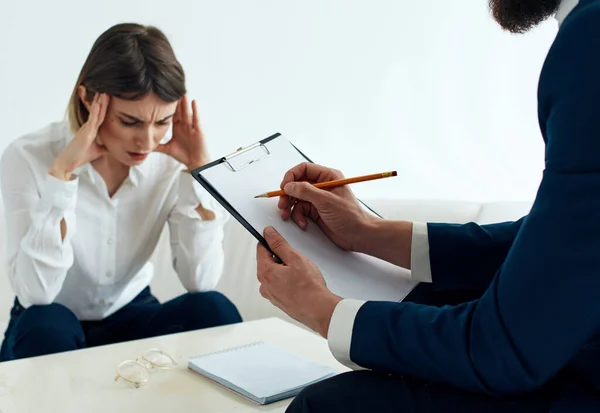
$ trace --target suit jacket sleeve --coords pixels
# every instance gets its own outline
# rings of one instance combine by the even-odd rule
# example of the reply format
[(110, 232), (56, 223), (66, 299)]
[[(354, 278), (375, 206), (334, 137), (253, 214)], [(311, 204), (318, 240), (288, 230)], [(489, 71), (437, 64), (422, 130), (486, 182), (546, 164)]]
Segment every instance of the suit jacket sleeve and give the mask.
[(485, 290), (504, 261), (523, 222), (523, 218), (514, 222), (507, 222), (484, 225), (479, 225), (475, 223), (455, 224), (428, 223), (427, 227), (429, 246), (429, 257), (433, 287), (436, 291), (465, 289), (472, 290)]
[(598, 105), (600, 93), (600, 30), (598, 1), (586, 7), (578, 7), (564, 22), (547, 57), (539, 84), (539, 106), (540, 124), (546, 143), (546, 165), (536, 199), (530, 212), (524, 220), (501, 267), (483, 296), (478, 300), (451, 307), (431, 307), (408, 303), (366, 302), (357, 309), (353, 324), (349, 357), (359, 367), (415, 376), (467, 389), (495, 394), (521, 393), (540, 387), (566, 366), (583, 345), (594, 337), (600, 324), (600, 172), (600, 120)]

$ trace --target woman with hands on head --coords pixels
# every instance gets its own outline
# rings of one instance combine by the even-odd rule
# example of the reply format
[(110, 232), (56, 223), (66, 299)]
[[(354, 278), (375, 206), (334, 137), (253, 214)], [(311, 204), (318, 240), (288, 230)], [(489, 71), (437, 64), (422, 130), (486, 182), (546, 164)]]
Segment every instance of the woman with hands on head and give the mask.
[[(16, 297), (0, 354), (0, 360), (10, 360), (239, 322), (241, 318), (234, 304), (214, 290), (223, 269), (223, 227), (229, 215), (193, 179), (188, 171), (208, 163), (209, 159), (196, 103), (187, 99), (184, 72), (164, 34), (158, 28), (133, 24), (118, 24), (105, 31), (95, 42), (81, 71), (69, 103), (68, 120), (54, 123), (14, 140), (3, 153), (0, 163), (1, 187), (7, 221), (9, 278)], [(173, 267), (188, 293), (161, 304), (152, 294), (149, 286), (154, 274), (150, 259), (166, 224), (169, 228)], [(168, 142), (163, 142), (171, 125), (173, 134)]]

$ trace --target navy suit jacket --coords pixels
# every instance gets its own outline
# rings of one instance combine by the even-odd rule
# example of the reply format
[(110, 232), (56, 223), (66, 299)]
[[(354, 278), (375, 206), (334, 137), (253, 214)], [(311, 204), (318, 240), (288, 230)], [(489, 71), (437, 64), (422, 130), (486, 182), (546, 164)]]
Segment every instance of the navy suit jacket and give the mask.
[(475, 224), (428, 224), (433, 287), (442, 290), (481, 288), (484, 292), (480, 299), (455, 306), (437, 307), (408, 303), (366, 302), (356, 314), (349, 357), (359, 365), (371, 369), (418, 377), (492, 395), (507, 395), (529, 392), (557, 381), (600, 392), (600, 210), (600, 0), (582, 0), (563, 22), (544, 63), (538, 86), (538, 104), (539, 123), (545, 144), (545, 168), (535, 201), (529, 214), (519, 221), (480, 226)]

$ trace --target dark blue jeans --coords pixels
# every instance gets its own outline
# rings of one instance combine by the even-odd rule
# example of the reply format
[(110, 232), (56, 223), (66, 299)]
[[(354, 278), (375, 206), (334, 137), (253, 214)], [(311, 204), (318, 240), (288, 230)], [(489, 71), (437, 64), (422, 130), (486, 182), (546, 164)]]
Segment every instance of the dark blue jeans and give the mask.
[(16, 298), (11, 312), (11, 316), (0, 351), (0, 361), (12, 360), (109, 344), (170, 334), (241, 322), (241, 317), (237, 309), (230, 300), (218, 292), (188, 293), (161, 304), (151, 293), (148, 287), (122, 309), (101, 321), (79, 321), (69, 309), (59, 304), (32, 306), (26, 309), (21, 306)]

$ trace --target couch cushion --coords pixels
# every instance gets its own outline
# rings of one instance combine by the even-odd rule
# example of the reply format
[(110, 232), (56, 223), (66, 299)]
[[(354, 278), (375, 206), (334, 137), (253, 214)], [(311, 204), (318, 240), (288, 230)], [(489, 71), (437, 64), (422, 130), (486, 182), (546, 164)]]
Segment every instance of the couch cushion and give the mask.
[(416, 222), (444, 222), (461, 223), (476, 220), (481, 208), (481, 203), (471, 202), (436, 200), (380, 199), (367, 199), (363, 202), (366, 204), (385, 219), (398, 220), (406, 220)]
[(477, 218), (477, 222), (481, 224), (485, 224), (511, 220), (517, 220), (528, 214), (532, 205), (532, 202), (527, 202), (496, 202), (483, 204)]
[[(232, 217), (226, 225), (224, 244), (226, 260), (223, 274), (217, 288), (231, 299), (238, 307), (246, 320), (275, 316), (290, 319), (260, 296), (256, 276), (256, 240)], [(530, 203), (502, 202), (487, 204), (472, 202), (428, 200), (380, 199), (366, 199), (365, 202), (384, 218), (425, 222), (452, 222), (459, 223), (474, 221), (483, 223), (517, 219), (528, 211)], [(151, 284), (153, 292), (162, 302), (185, 292), (172, 267), (168, 228), (166, 228), (152, 257), (155, 268), (155, 277)], [(2, 334), (9, 318), (9, 313), (14, 297), (6, 272), (0, 276), (0, 326)], [(5, 235), (4, 215), (0, 201), (0, 258), (4, 263), (5, 253)]]

